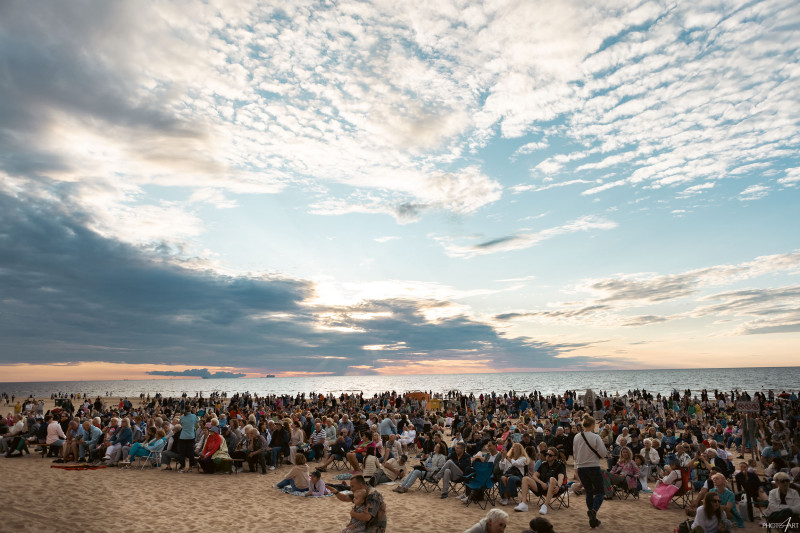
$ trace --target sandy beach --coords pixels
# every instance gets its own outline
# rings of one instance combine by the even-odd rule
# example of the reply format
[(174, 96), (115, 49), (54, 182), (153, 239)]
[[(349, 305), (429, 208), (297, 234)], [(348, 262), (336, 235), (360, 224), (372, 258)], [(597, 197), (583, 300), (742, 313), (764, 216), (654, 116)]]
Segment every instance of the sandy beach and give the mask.
[[(272, 488), (290, 467), (286, 465), (264, 475), (243, 471), (236, 475), (221, 474), (207, 475), (158, 470), (150, 467), (130, 469), (112, 468), (72, 471), (51, 467), (53, 462), (34, 453), (22, 458), (0, 458), (1, 507), (5, 510), (0, 531), (16, 532), (80, 531), (84, 532), (209, 531), (226, 528), (238, 531), (265, 531), (301, 533), (338, 532), (348, 523), (350, 506), (334, 498), (307, 498), (291, 496)], [(388, 532), (412, 532), (461, 533), (487, 513), (473, 504), (467, 507), (454, 497), (441, 501), (438, 492), (426, 493), (415, 487), (406, 494), (392, 493), (393, 485), (379, 485), (388, 509)], [(636, 531), (671, 533), (685, 517), (684, 512), (673, 504), (665, 511), (654, 509), (645, 493), (638, 499), (605, 501), (599, 515), (603, 525), (595, 531)], [(571, 495), (569, 508), (549, 512), (546, 517), (554, 524), (556, 532), (589, 532), (584, 496)], [(527, 528), (529, 520), (540, 515), (532, 503), (531, 510), (524, 513), (513, 512), (513, 506), (499, 506), (509, 513), (508, 531), (517, 533)], [(740, 531), (763, 531), (756, 520)], [(325, 482), (335, 482), (336, 469), (323, 474)], [(567, 464), (570, 480), (573, 473), (571, 458)], [(51, 409), (55, 403), (48, 398), (45, 409)]]

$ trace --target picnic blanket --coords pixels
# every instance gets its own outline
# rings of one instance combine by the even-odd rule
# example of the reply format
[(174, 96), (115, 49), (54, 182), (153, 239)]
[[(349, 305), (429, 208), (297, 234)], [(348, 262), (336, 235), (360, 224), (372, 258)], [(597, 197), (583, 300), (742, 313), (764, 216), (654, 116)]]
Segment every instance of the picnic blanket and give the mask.
[(100, 465), (95, 466), (87, 464), (76, 464), (72, 465), (51, 465), (51, 468), (55, 468), (60, 469), (72, 471), (85, 470), (95, 470), (99, 469), (108, 468), (106, 466)]

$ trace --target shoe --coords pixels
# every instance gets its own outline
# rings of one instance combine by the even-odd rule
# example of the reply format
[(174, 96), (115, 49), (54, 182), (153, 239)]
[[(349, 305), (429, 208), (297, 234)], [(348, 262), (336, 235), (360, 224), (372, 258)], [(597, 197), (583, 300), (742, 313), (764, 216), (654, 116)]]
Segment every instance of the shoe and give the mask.
[(529, 510), (528, 505), (524, 502), (520, 502), (514, 509), (514, 511), (521, 512), (526, 512)]
[(469, 499), (466, 495), (462, 495), (458, 497), (460, 501), (461, 501), (466, 504), (469, 500)]
[(57, 459), (51, 462), (55, 463), (64, 463), (66, 462), (62, 459)]
[(391, 490), (394, 492), (399, 493), (401, 492), (401, 490), (402, 486), (398, 486)]
[(508, 505), (508, 499), (504, 498), (501, 498), (500, 500), (500, 504), (504, 506)]
[(596, 528), (600, 523), (600, 522), (596, 517), (596, 512), (594, 509), (590, 509), (586, 512), (589, 518), (589, 523), (591, 528)]
[(442, 493), (440, 497), (440, 499), (444, 499), (448, 498), (448, 493)]
[(85, 463), (86, 461), (86, 459), (85, 458), (81, 458), (76, 462), (81, 463)]
[(545, 504), (543, 504), (540, 509), (539, 512), (541, 515), (546, 515), (548, 511), (547, 505)]
[(270, 471), (274, 471), (275, 470), (275, 466), (270, 466), (269, 469)]

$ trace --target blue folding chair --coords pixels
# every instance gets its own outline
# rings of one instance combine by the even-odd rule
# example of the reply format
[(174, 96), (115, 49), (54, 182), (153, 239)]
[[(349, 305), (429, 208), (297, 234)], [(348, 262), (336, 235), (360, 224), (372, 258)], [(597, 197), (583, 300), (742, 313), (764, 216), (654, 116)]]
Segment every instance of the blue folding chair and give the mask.
[[(474, 472), (465, 482), (464, 486), (469, 488), (471, 492), (470, 496), (466, 503), (467, 507), (471, 503), (477, 503), (480, 508), (484, 510), (490, 505), (495, 506), (493, 495), (494, 482), (492, 479), (494, 464), (490, 462), (477, 461), (473, 464)], [(478, 494), (482, 494), (482, 499), (477, 498)]]

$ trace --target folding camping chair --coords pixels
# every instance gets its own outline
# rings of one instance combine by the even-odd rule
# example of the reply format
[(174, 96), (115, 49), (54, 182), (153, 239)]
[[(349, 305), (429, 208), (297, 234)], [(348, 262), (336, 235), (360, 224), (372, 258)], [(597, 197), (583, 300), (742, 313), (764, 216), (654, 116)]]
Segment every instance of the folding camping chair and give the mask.
[[(567, 478), (565, 477), (563, 482), (554, 495), (549, 505), (550, 509), (554, 510), (558, 510), (562, 508), (569, 508), (570, 504), (569, 499), (569, 484)], [(537, 506), (540, 506), (546, 502), (546, 493), (544, 494), (538, 495), (538, 501)]]
[(681, 486), (677, 492), (673, 496), (671, 501), (681, 508), (685, 510), (692, 501), (693, 487), (691, 480), (691, 469), (687, 467), (681, 467)]
[[(495, 506), (494, 491), (494, 482), (492, 479), (494, 464), (490, 462), (477, 461), (473, 464), (474, 472), (465, 478), (463, 486), (468, 487), (471, 491), (470, 496), (466, 503), (467, 507), (472, 503), (476, 503), (481, 509), (485, 510), (489, 504)], [(481, 500), (478, 496), (482, 496)]]

